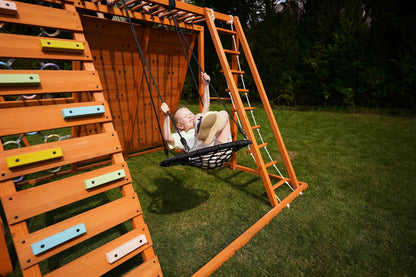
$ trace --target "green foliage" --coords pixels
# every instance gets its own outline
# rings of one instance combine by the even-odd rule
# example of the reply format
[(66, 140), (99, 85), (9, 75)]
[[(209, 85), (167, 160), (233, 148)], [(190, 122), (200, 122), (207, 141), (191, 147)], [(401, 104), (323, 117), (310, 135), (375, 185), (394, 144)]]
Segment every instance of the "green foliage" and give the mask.
[[(237, 15), (245, 28), (250, 47), (267, 93), (271, 102), (282, 105), (323, 105), (332, 106), (416, 109), (416, 31), (416, 23), (415, 19), (416, 2), (411, 0), (396, 1), (352, 0), (312, 0), (304, 1), (288, 0), (283, 2), (283, 10), (277, 14), (275, 8), (276, 1), (271, 0), (247, 1), (228, 1), (194, 0), (194, 4), (209, 7), (223, 13)], [(219, 70), (218, 60), (213, 47), (207, 39), (206, 48), (206, 60), (207, 70), (218, 84), (219, 89), (224, 88), (224, 79)], [(249, 89), (254, 89), (253, 80), (246, 74), (246, 83)], [(299, 7), (299, 2), (303, 2), (303, 7)]]

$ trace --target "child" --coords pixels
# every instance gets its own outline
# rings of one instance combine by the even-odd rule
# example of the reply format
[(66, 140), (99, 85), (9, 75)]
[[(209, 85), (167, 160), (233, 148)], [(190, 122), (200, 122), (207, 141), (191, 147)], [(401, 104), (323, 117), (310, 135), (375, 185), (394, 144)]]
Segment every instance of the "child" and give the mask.
[[(203, 100), (204, 106), (202, 112), (196, 115), (191, 112), (188, 108), (184, 107), (178, 109), (173, 115), (173, 119), (177, 128), (178, 128), (182, 137), (187, 141), (190, 151), (199, 149), (214, 145), (232, 141), (231, 140), (231, 133), (228, 113), (226, 111), (212, 112), (209, 111), (210, 102), (209, 85), (210, 78), (207, 73), (202, 72), (201, 75), (204, 87), (204, 93)], [(163, 134), (164, 138), (167, 142), (170, 149), (180, 149), (185, 150), (184, 147), (180, 141), (180, 137), (178, 133), (171, 133), (170, 121), (167, 112), (169, 112), (169, 108), (166, 103), (162, 103), (161, 108), (165, 115), (163, 125)]]

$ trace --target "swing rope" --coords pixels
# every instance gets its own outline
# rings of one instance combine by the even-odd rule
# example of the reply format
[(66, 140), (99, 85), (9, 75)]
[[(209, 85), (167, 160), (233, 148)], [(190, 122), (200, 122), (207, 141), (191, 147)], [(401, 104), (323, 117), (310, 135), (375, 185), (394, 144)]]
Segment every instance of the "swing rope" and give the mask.
[[(155, 81), (149, 65), (138, 40), (129, 12), (126, 2), (126, 0), (122, 0), (123, 4), (129, 24), (137, 47), (138, 48), (142, 66), (149, 92), (153, 108), (154, 113), (156, 117), (159, 131), (163, 142), (164, 152), (167, 158), (169, 157), (168, 150), (165, 142), (160, 124), (159, 117), (158, 117), (155, 105), (149, 80), (147, 74), (146, 69), (147, 69), (154, 85), (161, 101), (163, 104), (163, 98)], [(180, 140), (184, 147), (186, 151), (189, 151), (189, 147), (185, 139), (181, 135), (178, 128), (177, 128), (176, 124), (173, 124), (176, 130), (180, 137)], [(172, 122), (174, 121), (169, 111), (167, 114)]]
[[(182, 49), (187, 60), (189, 68), (193, 77), (196, 88), (197, 87), (194, 76), (190, 67), (190, 62), (187, 57), (186, 50), (183, 44), (182, 39), (186, 44), (199, 68), (199, 69), (202, 73), (204, 71), (201, 66), (196, 56), (184, 34), (177, 21), (172, 12), (171, 16), (175, 26), (176, 31), (182, 47)], [(214, 92), (218, 99), (221, 103), (224, 108), (229, 115), (229, 116), (236, 125), (239, 131), (243, 136), (246, 141), (247, 137), (244, 132), (240, 125), (239, 125), (231, 114), (229, 110), (217, 91), (210, 81), (209, 83), (210, 89)], [(201, 97), (200, 100), (203, 106), (202, 100)]]

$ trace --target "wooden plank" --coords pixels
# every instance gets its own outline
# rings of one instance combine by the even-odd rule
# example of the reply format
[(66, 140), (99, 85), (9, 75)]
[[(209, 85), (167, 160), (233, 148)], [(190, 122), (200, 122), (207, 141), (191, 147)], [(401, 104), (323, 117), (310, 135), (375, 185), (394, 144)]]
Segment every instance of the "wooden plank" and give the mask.
[[(35, 264), (77, 244), (128, 220), (141, 215), (141, 210), (137, 195), (133, 194), (108, 203), (48, 227), (22, 237), (14, 241), (20, 264), (23, 268), (27, 268)], [(86, 228), (87, 232), (81, 236), (74, 239), (38, 255), (34, 255), (31, 248), (32, 244), (49, 237), (80, 223), (84, 223)]]
[(40, 86), (36, 87), (0, 87), (0, 95), (6, 96), (7, 95), (19, 95), (23, 94), (28, 95), (36, 94), (55, 93), (77, 92), (100, 91), (102, 88), (97, 71), (66, 70), (12, 70), (14, 71), (6, 70), (0, 70), (0, 76), (3, 74), (35, 74), (39, 76), (40, 82)]
[[(76, 103), (56, 105), (42, 106), (24, 107), (20, 108), (0, 109), (0, 135), (3, 136), (33, 132), (38, 131), (55, 129), (104, 122), (111, 122), (111, 117), (110, 110), (106, 102), (83, 102), (81, 103)], [(65, 120), (62, 115), (62, 110), (86, 107), (90, 107), (91, 106), (100, 106), (104, 107), (105, 113), (98, 115), (86, 117), (82, 117)]]
[[(52, 182), (39, 186), (2, 196), (1, 199), (8, 223), (13, 224), (52, 210), (59, 208), (66, 205), (92, 196), (114, 188), (128, 184), (132, 180), (126, 163), (122, 163), (105, 167), (78, 175), (73, 176), (60, 180)], [(86, 190), (82, 181), (117, 170), (125, 169), (126, 177), (93, 189)]]
[[(83, 161), (96, 157), (100, 157), (121, 152), (121, 147), (117, 134), (115, 133), (106, 133), (60, 141), (53, 142), (9, 150), (0, 152), (0, 181), (18, 177), (24, 175), (65, 165)], [(57, 147), (61, 147), (63, 153), (65, 158), (53, 161), (40, 162), (31, 166), (24, 166), (13, 169), (8, 169), (6, 162), (6, 157), (21, 155), (33, 151), (40, 151)]]
[[(16, 6), (17, 10), (17, 15), (9, 15), (0, 13), (0, 22), (5, 22), (22, 24), (38, 26), (47, 28), (77, 31), (81, 32), (83, 30), (81, 22), (77, 14), (73, 12), (68, 11), (61, 9), (52, 8), (44, 6), (31, 4), (20, 2), (15, 1)], [(36, 9), (36, 12), (33, 10)]]
[(26, 100), (22, 100), (8, 101), (0, 102), (0, 110), (3, 109), (12, 108), (29, 107), (42, 105), (45, 106), (55, 104), (57, 104), (74, 103), (74, 99), (72, 97), (70, 98), (64, 98), (44, 99)]
[[(143, 223), (142, 217), (139, 217), (141, 221), (137, 228), (96, 249), (65, 265), (46, 275), (47, 277), (74, 276), (100, 276), (114, 268), (143, 251), (152, 247), (152, 243), (147, 225)], [(144, 245), (127, 255), (122, 259), (111, 264), (108, 263), (104, 254), (115, 248), (142, 234), (145, 234), (148, 244)], [(150, 260), (151, 262), (155, 261), (156, 256), (152, 256), (154, 258)], [(139, 274), (138, 276), (143, 276)]]
[(142, 234), (138, 236), (121, 245), (114, 249), (106, 253), (105, 257), (106, 255), (107, 262), (111, 264), (121, 259), (125, 256), (142, 246), (146, 244), (147, 244), (147, 240), (144, 234)]
[(149, 277), (162, 276), (162, 272), (159, 261), (157, 257), (154, 257), (156, 258), (147, 261), (142, 264), (129, 272), (126, 274), (122, 276), (124, 277), (136, 277), (134, 276)]
[[(66, 60), (85, 61), (92, 61), (92, 59), (88, 44), (87, 42), (83, 41), (85, 49), (82, 53), (51, 52), (42, 51), (40, 45), (41, 37), (35, 37), (31, 36), (0, 33), (0, 41), (2, 42), (0, 45), (0, 56), (10, 58), (23, 58), (46, 59)], [(59, 41), (69, 41), (71, 40), (54, 39), (52, 40)]]
[[(13, 234), (13, 239), (17, 239), (28, 234), (28, 228), (26, 222), (22, 222), (14, 225), (9, 225), (9, 229), (11, 234)], [(0, 196), (16, 192), (16, 188), (13, 181), (9, 180), (10, 181), (1, 182), (0, 185)], [(41, 276), (41, 274), (40, 269), (38, 265), (36, 265), (24, 270), (22, 270), (24, 276)], [(0, 150), (2, 150), (1, 144), (0, 146)]]
[(1, 217), (0, 218), (0, 276), (5, 276), (13, 271), (13, 267), (8, 250), (6, 242), (6, 236), (7, 236), (5, 228)]

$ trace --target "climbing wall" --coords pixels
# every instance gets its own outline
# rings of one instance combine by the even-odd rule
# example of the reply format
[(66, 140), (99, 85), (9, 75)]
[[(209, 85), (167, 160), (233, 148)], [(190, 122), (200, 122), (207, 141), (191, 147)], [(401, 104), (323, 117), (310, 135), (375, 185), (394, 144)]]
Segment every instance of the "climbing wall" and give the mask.
[[(144, 221), (139, 199), (134, 191), (128, 165), (124, 160), (119, 136), (112, 122), (114, 117), (102, 91), (101, 76), (92, 63), (95, 58), (84, 35), (84, 28), (79, 15), (72, 3), (62, 3), (57, 0), (40, 2), (36, 4), (0, 0), (0, 20), (1, 24), (0, 41), (0, 137), (2, 141), (0, 149), (0, 190), (2, 222), (8, 227), (6, 233), (13, 245), (6, 249), (4, 237), (0, 236), (0, 274), (10, 272), (12, 266), (20, 268), (24, 276), (99, 276), (113, 270), (119, 275), (133, 268), (131, 276), (161, 276), (161, 270), (153, 249), (150, 233)], [(100, 167), (84, 165), (87, 160), (103, 160)], [(128, 261), (132, 261), (123, 270), (119, 266)], [(111, 79), (107, 76), (103, 76), (107, 82)], [(13, 259), (17, 254), (18, 264)], [(16, 251), (8, 251), (12, 246)]]
[[(126, 155), (157, 147), (162, 145), (162, 139), (160, 135), (148, 87), (143, 72), (138, 50), (130, 27), (127, 22), (119, 21), (119, 17), (109, 16), (105, 18), (89, 16), (82, 16), (82, 24), (85, 30), (85, 34), (91, 50), (94, 64), (102, 80), (103, 91), (111, 109), (114, 124), (120, 138), (121, 144)], [(177, 107), (184, 83), (188, 68), (185, 56), (176, 32), (161, 26), (154, 26), (150, 24), (134, 24), (137, 36), (163, 99), (174, 111)], [(161, 103), (156, 89), (148, 75), (151, 86), (151, 93), (154, 100), (158, 115), (162, 120), (163, 116), (159, 108)], [(186, 35), (189, 43), (193, 47), (197, 35), (191, 33)]]

